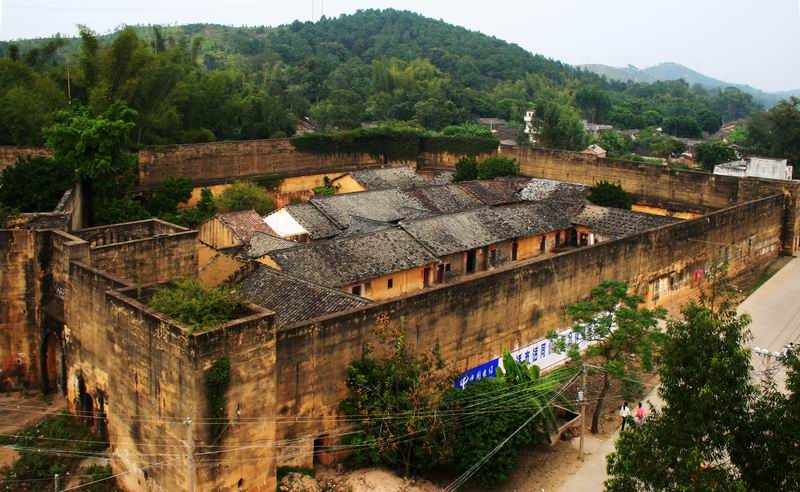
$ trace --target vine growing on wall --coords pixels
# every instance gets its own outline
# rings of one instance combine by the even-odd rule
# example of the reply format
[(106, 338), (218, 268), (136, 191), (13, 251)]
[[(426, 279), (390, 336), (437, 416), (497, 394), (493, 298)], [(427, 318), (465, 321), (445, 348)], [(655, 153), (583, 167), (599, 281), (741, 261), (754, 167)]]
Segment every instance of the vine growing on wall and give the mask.
[(227, 414), (226, 410), (227, 402), (226, 395), (230, 382), (231, 377), (230, 372), (231, 364), (228, 356), (223, 356), (215, 361), (207, 372), (205, 382), (207, 392), (208, 406), (208, 417), (212, 422), (210, 428), (211, 438), (211, 442), (216, 442), (224, 433), (227, 427)]
[(346, 154), (365, 154), (388, 161), (399, 160), (416, 160), (419, 152), (447, 152), (452, 154), (473, 156), (495, 151), (500, 143), (494, 136), (444, 135), (433, 133), (423, 129), (404, 125), (386, 125), (375, 128), (366, 128), (330, 133), (314, 132), (290, 140), (297, 150), (323, 155)]

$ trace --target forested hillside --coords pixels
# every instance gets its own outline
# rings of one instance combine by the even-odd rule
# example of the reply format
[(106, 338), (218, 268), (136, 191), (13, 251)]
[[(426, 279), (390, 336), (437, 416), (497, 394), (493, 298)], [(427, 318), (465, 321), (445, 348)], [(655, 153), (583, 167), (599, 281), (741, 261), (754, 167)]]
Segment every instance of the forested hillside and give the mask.
[(115, 100), (123, 100), (138, 112), (134, 140), (137, 145), (256, 138), (291, 135), (299, 118), (310, 117), (322, 128), (350, 129), (364, 122), (391, 120), (411, 121), (433, 130), (481, 116), (498, 116), (519, 124), (526, 109), (534, 108), (556, 128), (574, 128), (578, 117), (627, 129), (663, 125), (665, 130), (681, 136), (699, 136), (702, 130), (714, 132), (723, 121), (749, 116), (757, 107), (750, 96), (735, 89), (708, 90), (679, 81), (648, 84), (611, 81), (529, 52), (511, 43), (408, 12), (367, 10), (340, 17), (277, 27), (239, 28), (210, 25), (191, 25), (172, 27), (132, 27), (103, 37), (81, 27), (78, 37), (0, 43), (0, 145), (42, 145), (42, 127), (52, 123), (54, 112), (72, 105), (89, 105), (96, 113), (106, 110)]

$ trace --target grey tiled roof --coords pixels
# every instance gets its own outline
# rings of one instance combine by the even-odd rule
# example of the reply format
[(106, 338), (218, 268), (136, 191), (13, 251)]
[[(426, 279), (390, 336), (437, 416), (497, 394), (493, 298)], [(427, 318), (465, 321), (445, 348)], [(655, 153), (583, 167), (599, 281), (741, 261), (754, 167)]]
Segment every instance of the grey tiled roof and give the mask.
[(531, 178), (518, 194), (523, 200), (539, 202), (570, 200), (583, 200), (591, 187), (584, 185), (554, 180), (535, 178)]
[(420, 176), (407, 167), (393, 167), (395, 168), (373, 169), (368, 169), (349, 172), (349, 175), (368, 190), (401, 189), (413, 188), (432, 185), (431, 181)]
[(290, 215), (308, 231), (310, 237), (315, 240), (328, 238), (337, 235), (341, 230), (329, 219), (313, 205), (309, 203), (302, 203), (300, 204), (289, 204), (284, 207)]
[(453, 182), (454, 172), (450, 171), (442, 171), (435, 176), (432, 180), (433, 184), (441, 185), (448, 184), (452, 184)]
[(582, 225), (590, 228), (594, 232), (615, 238), (636, 234), (662, 226), (679, 222), (677, 218), (649, 214), (616, 208), (600, 206), (588, 203), (580, 211), (571, 218), (573, 224)]
[(248, 210), (246, 211), (219, 213), (216, 216), (231, 232), (240, 242), (245, 243), (249, 241), (251, 236), (256, 232), (262, 232), (274, 235), (274, 231), (266, 224), (261, 216), (254, 210)]
[(459, 183), (461, 186), (471, 193), (486, 205), (499, 205), (517, 202), (521, 200), (517, 193), (528, 184), (529, 178), (522, 176), (509, 176), (486, 180), (471, 181)]
[(436, 258), (402, 229), (395, 228), (372, 233), (312, 243), (288, 249), (275, 251), (269, 255), (283, 271), (319, 284), (331, 287), (340, 287), (396, 272), (437, 262)]
[(339, 234), (336, 238), (348, 237), (373, 232), (375, 232), (396, 227), (395, 223), (382, 222), (355, 216), (351, 216), (350, 226)]
[(499, 207), (486, 207), (456, 214), (444, 215), (425, 219), (401, 222), (401, 226), (410, 234), (438, 256), (442, 256), (482, 247), (512, 239), (532, 236), (551, 231), (569, 228), (571, 224), (567, 218), (545, 204), (521, 203), (515, 205)]
[(346, 310), (372, 304), (369, 300), (347, 294), (337, 290), (324, 287), (275, 270), (262, 265), (257, 265), (254, 271), (242, 278), (238, 285), (242, 296), (249, 301), (276, 312), (276, 323), (281, 326), (285, 326)]
[(410, 210), (424, 210), (422, 203), (397, 189), (387, 189), (389, 190), (370, 191), (341, 194), (330, 196), (316, 196), (311, 198), (310, 202), (328, 217), (340, 229), (346, 229), (350, 224), (351, 216), (356, 216), (382, 222), (396, 222), (408, 216)]
[(250, 239), (250, 243), (247, 249), (247, 256), (251, 258), (258, 258), (272, 251), (292, 247), (297, 245), (297, 243), (290, 241), (268, 234), (256, 231)]
[(437, 214), (446, 214), (455, 213), (482, 206), (482, 203), (474, 196), (459, 186), (454, 184), (438, 186), (431, 186), (404, 191), (406, 194), (410, 195), (416, 199), (428, 210)]

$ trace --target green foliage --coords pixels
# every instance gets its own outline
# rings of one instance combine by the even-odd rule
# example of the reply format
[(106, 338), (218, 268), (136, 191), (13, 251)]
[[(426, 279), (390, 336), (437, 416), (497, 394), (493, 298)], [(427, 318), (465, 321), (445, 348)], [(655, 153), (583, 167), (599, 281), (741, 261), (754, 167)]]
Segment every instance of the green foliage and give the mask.
[(484, 180), (493, 179), (497, 177), (506, 176), (518, 175), (520, 171), (515, 159), (497, 155), (499, 156), (491, 156), (478, 162), (477, 166), (478, 174), (478, 179)]
[(733, 161), (737, 159), (736, 151), (732, 146), (722, 141), (717, 140), (713, 141), (702, 142), (694, 147), (697, 153), (697, 162), (701, 164), (706, 171), (713, 172), (715, 165)]
[(537, 122), (539, 134), (538, 138), (540, 146), (547, 148), (571, 150), (583, 150), (587, 143), (587, 136), (577, 111), (572, 107), (553, 101), (547, 101), (536, 113), (541, 116)]
[(415, 160), (419, 152), (419, 141), (423, 131), (412, 126), (395, 124), (393, 125), (383, 125), (376, 128), (366, 128), (333, 133), (325, 133), (317, 132), (304, 134), (291, 140), (295, 148), (301, 151), (328, 155), (365, 153), (377, 158), (384, 158), (388, 160)]
[(201, 191), (201, 197), (196, 207), (184, 209), (171, 213), (167, 213), (161, 214), (159, 218), (168, 222), (192, 229), (196, 229), (201, 224), (209, 219), (217, 213), (217, 208), (211, 190), (204, 187)]
[(313, 478), (315, 477), (315, 471), (313, 468), (309, 468), (296, 466), (281, 466), (277, 468), (277, 481), (280, 482), (283, 478), (292, 473), (296, 473), (309, 476)]
[(255, 183), (259, 186), (268, 190), (273, 191), (277, 190), (280, 187), (281, 183), (286, 176), (282, 174), (278, 174), (276, 175), (254, 178), (253, 181)]
[(453, 176), (454, 183), (455, 182), (469, 181), (478, 179), (478, 171), (477, 162), (471, 158), (462, 158), (455, 164), (455, 172)]
[(226, 409), (227, 401), (226, 395), (231, 379), (231, 363), (228, 356), (224, 356), (214, 361), (206, 374), (205, 382), (208, 404), (208, 417), (211, 421), (210, 428), (210, 432), (211, 442), (217, 444), (222, 437), (228, 425), (228, 418)]
[(333, 196), (341, 189), (341, 185), (338, 184), (334, 185), (328, 176), (324, 176), (324, 185), (312, 188), (313, 193), (316, 195), (327, 196)]
[(458, 136), (473, 137), (496, 138), (489, 128), (476, 123), (469, 122), (458, 125), (453, 125), (445, 127), (440, 133), (444, 136)]
[(113, 472), (110, 464), (104, 465), (94, 464), (84, 469), (79, 472), (84, 475), (90, 476), (82, 481), (84, 485), (80, 489), (92, 492), (117, 492), (121, 490), (116, 487), (115, 481), (111, 479)]
[(194, 187), (190, 178), (182, 177), (168, 177), (160, 187), (153, 197), (147, 204), (147, 209), (149, 213), (155, 216), (166, 214), (176, 214), (178, 205), (187, 201), (191, 198), (192, 191)]
[(593, 142), (607, 151), (608, 157), (619, 158), (627, 153), (630, 149), (632, 145), (629, 139), (623, 134), (610, 130), (605, 130), (598, 135)]
[(589, 200), (598, 205), (623, 209), (630, 210), (633, 204), (633, 197), (618, 184), (614, 184), (606, 181), (602, 181), (590, 189)]
[(702, 138), (702, 129), (696, 119), (690, 116), (680, 115), (682, 116), (672, 116), (664, 119), (662, 123), (662, 127), (666, 133), (679, 137), (694, 138)]
[(790, 165), (794, 166), (794, 178), (800, 177), (800, 98), (792, 97), (787, 100), (783, 101), (765, 113), (758, 113), (752, 117), (747, 127), (748, 137), (745, 144), (746, 149), (751, 153), (780, 158), (787, 158)]
[[(507, 480), (524, 448), (538, 442), (548, 442), (550, 436), (557, 428), (555, 404), (571, 410), (573, 405), (558, 390), (565, 380), (575, 374), (575, 369), (559, 369), (541, 377), (539, 367), (515, 360), (507, 351), (503, 352), (504, 371), (500, 368), (498, 377), (485, 379), (471, 383), (463, 390), (452, 390), (448, 409), (463, 416), (456, 417), (457, 423), (452, 464), (458, 472), (462, 473), (486, 456), (504, 440), (520, 429), (515, 435), (478, 470), (473, 479), (477, 484), (489, 488), (495, 487)], [(484, 405), (489, 402), (491, 407), (498, 411), (486, 411)]]
[(195, 280), (174, 280), (167, 285), (157, 288), (147, 302), (148, 306), (189, 326), (191, 332), (205, 331), (233, 320), (240, 316), (244, 311), (244, 302), (239, 296), (236, 290), (224, 285), (211, 289), (204, 288)]
[[(567, 315), (572, 321), (572, 331), (581, 339), (590, 343), (586, 349), (586, 356), (590, 358), (596, 357), (600, 358), (603, 370), (603, 383), (596, 405), (592, 421), (592, 433), (599, 432), (599, 421), (612, 378), (623, 380), (627, 378), (635, 380), (639, 370), (650, 371), (653, 367), (653, 358), (660, 341), (660, 334), (658, 330), (658, 321), (666, 316), (664, 308), (648, 309), (639, 306), (644, 301), (641, 296), (628, 294), (628, 283), (605, 280), (592, 289), (589, 299), (573, 304), (567, 308)], [(555, 351), (568, 353), (573, 360), (579, 360), (581, 356), (577, 342), (565, 336), (560, 336), (551, 331), (548, 336), (554, 344)]]
[(265, 192), (265, 191), (253, 182), (249, 181), (237, 181), (223, 191), (216, 200), (216, 205), (221, 212), (232, 212), (249, 210), (253, 209), (260, 215), (267, 215), (275, 209), (273, 201)]
[[(348, 389), (348, 397), (340, 402), (340, 410), (349, 417), (358, 417), (354, 422), (359, 429), (342, 437), (342, 444), (353, 447), (348, 459), (355, 466), (377, 465), (400, 469), (408, 476), (412, 471), (417, 472), (428, 470), (447, 461), (451, 451), (448, 441), (452, 421), (430, 410), (440, 408), (446, 393), (452, 388), (453, 375), (443, 372), (443, 363), (436, 347), (424, 354), (418, 354), (409, 349), (404, 338), (403, 319), (396, 323), (386, 317), (379, 319), (376, 333), (381, 343), (385, 345), (388, 353), (384, 358), (373, 356), (370, 348), (366, 346), (361, 358), (353, 361), (348, 368), (346, 384)], [(400, 417), (391, 419), (383, 419), (386, 414)]]
[[(757, 392), (751, 381), (750, 352), (745, 345), (750, 338), (747, 328), (751, 318), (745, 314), (739, 315), (736, 310), (735, 294), (729, 288), (724, 266), (714, 265), (707, 274), (708, 288), (704, 288), (699, 298), (691, 300), (681, 310), (682, 318), (668, 321), (666, 336), (659, 358), (661, 382), (659, 393), (666, 404), (661, 412), (654, 411), (640, 431), (623, 433), (617, 443), (616, 451), (608, 457), (608, 471), (611, 478), (605, 483), (608, 491), (645, 490), (787, 490), (792, 488), (770, 487), (772, 480), (781, 480), (788, 475), (782, 474), (760, 483), (743, 483), (760, 465), (762, 459), (769, 460), (768, 456), (760, 454), (752, 461), (741, 462), (741, 446), (750, 447), (748, 440), (755, 438), (763, 447), (768, 428), (750, 427), (763, 424), (762, 405), (749, 406)], [(797, 440), (792, 457), (797, 462)], [(779, 441), (773, 441), (776, 453), (780, 448)], [(729, 461), (735, 466), (721, 465)], [(778, 427), (780, 421), (769, 424)]]
[[(108, 444), (100, 441), (80, 418), (71, 415), (66, 412), (51, 417), (36, 425), (25, 429), (17, 433), (12, 437), (2, 437), (2, 443), (19, 448), (19, 459), (11, 466), (0, 469), (0, 486), (5, 490), (38, 490), (34, 488), (21, 489), (2, 482), (6, 480), (51, 479), (56, 472), (63, 477), (70, 473), (74, 473), (83, 458), (76, 455), (88, 453), (99, 453), (106, 449)], [(65, 454), (41, 453), (37, 449), (48, 450), (62, 450)]]
[(0, 174), (0, 204), (26, 212), (40, 212), (53, 210), (64, 193), (75, 182), (75, 174), (73, 169), (61, 162), (42, 157), (20, 158), (15, 165), (7, 167)]
[(151, 217), (145, 207), (139, 202), (127, 197), (119, 197), (104, 195), (96, 195), (92, 201), (92, 206), (94, 210), (93, 221), (95, 225), (113, 224), (147, 219)]
[(75, 170), (78, 177), (92, 182), (97, 191), (113, 192), (122, 186), (126, 189), (129, 182), (126, 172), (136, 164), (136, 155), (129, 152), (131, 145), (130, 137), (138, 114), (121, 101), (116, 101), (103, 112), (98, 114), (92, 108), (84, 106), (75, 107), (72, 111), (59, 111), (55, 116), (55, 122), (44, 130), (47, 139), (46, 144), (53, 151), (54, 159), (63, 165)]

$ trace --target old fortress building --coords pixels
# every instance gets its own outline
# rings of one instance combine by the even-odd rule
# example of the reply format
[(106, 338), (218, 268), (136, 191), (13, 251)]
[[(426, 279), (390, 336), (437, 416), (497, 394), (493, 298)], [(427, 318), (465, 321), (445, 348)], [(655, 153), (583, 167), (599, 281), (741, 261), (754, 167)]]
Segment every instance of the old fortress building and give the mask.
[[(71, 189), (53, 213), (29, 215), (13, 229), (0, 230), (0, 358), (3, 390), (27, 387), (66, 394), (70, 411), (85, 416), (110, 443), (114, 470), (126, 490), (185, 490), (192, 479), (200, 490), (275, 490), (277, 466), (307, 466), (331, 460), (344, 425), (336, 414), (345, 391), (345, 367), (360, 354), (380, 319), (403, 319), (408, 342), (424, 348), (438, 344), (447, 363), (463, 372), (497, 358), (505, 348), (512, 351), (540, 342), (549, 330), (563, 328), (563, 311), (603, 279), (624, 280), (652, 305), (694, 289), (713, 260), (722, 256), (735, 275), (782, 254), (795, 255), (799, 245), (798, 182), (705, 174), (569, 152), (501, 146), (497, 152), (517, 159), (522, 176), (453, 184), (451, 172), (460, 155), (423, 153), (414, 161), (394, 161), (366, 154), (319, 155), (297, 151), (285, 138), (255, 141), (157, 147), (140, 151), (136, 185), (142, 193), (155, 188), (169, 176), (189, 176), (197, 185), (219, 190), (237, 178), (277, 176), (276, 211), (263, 218), (254, 211), (217, 214), (194, 231), (155, 219), (83, 229), (80, 188)], [(236, 320), (200, 333), (146, 305), (156, 287), (174, 278), (195, 278), (206, 287), (232, 283), (250, 303)], [(231, 378), (223, 437), (213, 439), (205, 375), (222, 355), (231, 358)], [(633, 211), (602, 207), (587, 201), (588, 188), (602, 180), (620, 184), (636, 198)], [(333, 196), (314, 196), (310, 190), (325, 183), (338, 190)]]

